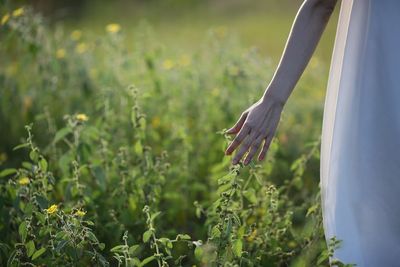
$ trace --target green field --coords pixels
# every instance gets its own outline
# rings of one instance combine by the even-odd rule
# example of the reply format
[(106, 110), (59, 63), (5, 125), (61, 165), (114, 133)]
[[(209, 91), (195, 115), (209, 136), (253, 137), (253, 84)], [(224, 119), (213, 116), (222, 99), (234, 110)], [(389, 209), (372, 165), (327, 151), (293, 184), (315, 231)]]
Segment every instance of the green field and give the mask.
[(0, 30), (0, 123), (1, 127), (0, 158), (0, 262), (4, 266), (328, 266), (328, 257), (337, 244), (327, 249), (323, 233), (319, 194), (319, 142), (326, 83), (337, 13), (330, 24), (318, 50), (290, 100), (286, 105), (278, 131), (264, 162), (254, 162), (248, 167), (230, 165), (230, 158), (223, 155), (230, 138), (222, 132), (235, 122), (241, 112), (261, 96), (274, 71), (299, 2), (225, 1), (206, 2), (164, 1), (137, 2), (133, 4), (87, 1), (79, 14), (57, 17), (58, 13), (42, 16), (28, 6), (18, 9), (2, 7), (2, 24)]

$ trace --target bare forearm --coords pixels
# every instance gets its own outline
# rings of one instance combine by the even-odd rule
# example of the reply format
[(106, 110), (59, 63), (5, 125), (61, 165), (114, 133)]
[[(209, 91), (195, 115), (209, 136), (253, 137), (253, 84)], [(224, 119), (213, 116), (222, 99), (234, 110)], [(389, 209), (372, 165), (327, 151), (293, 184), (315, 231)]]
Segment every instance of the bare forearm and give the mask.
[(266, 100), (272, 97), (282, 104), (286, 102), (307, 65), (319, 41), (333, 10), (336, 0), (306, 0), (302, 5), (298, 12), (289, 35), (283, 54), (273, 77), (263, 96), (262, 101)]

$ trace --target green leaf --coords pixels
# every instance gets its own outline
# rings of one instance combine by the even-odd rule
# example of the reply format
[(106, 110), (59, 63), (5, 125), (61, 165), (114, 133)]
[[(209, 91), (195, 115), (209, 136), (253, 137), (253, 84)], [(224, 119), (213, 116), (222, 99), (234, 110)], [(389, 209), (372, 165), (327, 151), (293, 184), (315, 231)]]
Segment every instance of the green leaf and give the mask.
[(154, 220), (160, 213), (161, 215), (161, 212), (157, 212), (153, 214), (152, 213), (151, 218), (150, 216), (151, 221), (155, 221)]
[(25, 161), (23, 163), (22, 161), (22, 165), (21, 163), (22, 167), (23, 167), (28, 170), (31, 170), (33, 165), (32, 164), (32, 163)]
[(25, 243), (25, 242), (27, 235), (27, 226), (26, 221), (23, 221), (19, 226), (19, 227), (18, 231), (20, 236), (23, 243)]
[(303, 186), (303, 181), (301, 176), (297, 176), (293, 179), (292, 180), (292, 181), (294, 185), (297, 189), (301, 189)]
[(241, 257), (242, 253), (243, 244), (242, 240), (239, 239), (235, 241), (232, 248), (234, 253), (237, 257)]
[(252, 203), (254, 204), (257, 203), (257, 199), (255, 191), (253, 188), (251, 188), (243, 192), (243, 194), (246, 198), (247, 199)]
[(36, 152), (38, 151), (32, 150), (31, 150), (29, 154), (30, 159), (35, 162), (37, 162), (39, 157), (38, 153)]
[(139, 247), (139, 245), (132, 245), (129, 249), (129, 254), (132, 255), (134, 254)]
[(60, 231), (56, 234), (55, 238), (58, 239), (63, 239), (68, 238), (68, 233), (67, 233), (64, 231)]
[(28, 257), (31, 257), (36, 250), (35, 246), (33, 241), (32, 240), (30, 241), (25, 245), (27, 250), (27, 253)]
[(86, 235), (89, 239), (90, 240), (96, 243), (100, 243), (99, 242), (97, 238), (93, 232), (88, 231)]
[(229, 219), (228, 220), (225, 232), (225, 237), (229, 237), (232, 230), (232, 221), (233, 220)]
[(319, 265), (322, 264), (326, 259), (327, 261), (329, 257), (329, 253), (326, 251), (322, 251), (322, 252), (317, 261), (318, 266)]
[(134, 146), (134, 150), (137, 155), (142, 156), (143, 154), (143, 148), (141, 143), (139, 139), (135, 144)]
[(9, 175), (14, 174), (18, 171), (17, 170), (12, 168), (8, 168), (10, 169), (5, 169), (0, 172), (0, 177), (4, 177)]
[(43, 247), (41, 248), (34, 253), (32, 257), (32, 260), (34, 260), (43, 254), (46, 250), (47, 249)]
[(120, 252), (122, 253), (124, 251), (125, 245), (118, 245), (114, 247), (109, 251), (114, 252)]
[(134, 263), (134, 266), (141, 266), (141, 262), (138, 258), (134, 257), (136, 258), (132, 258), (132, 262)]
[(55, 249), (57, 252), (60, 252), (62, 248), (63, 249), (69, 242), (69, 240), (61, 240), (63, 241), (59, 242)]
[(211, 233), (211, 237), (214, 238), (219, 238), (221, 236), (221, 232), (216, 224), (212, 229)]
[(195, 213), (197, 218), (200, 218), (201, 216), (201, 212), (202, 212), (201, 208), (197, 207), (196, 208)]
[(245, 233), (246, 227), (244, 226), (243, 226), (239, 227), (239, 229), (237, 230), (237, 234), (238, 238), (243, 238), (243, 237)]
[(161, 237), (163, 238), (158, 238), (158, 239), (160, 242), (166, 244), (164, 243), (168, 242), (169, 239), (167, 238)]
[(61, 129), (56, 133), (54, 140), (53, 139), (53, 143), (56, 143), (68, 135), (68, 134), (72, 132), (70, 128), (66, 127)]
[(232, 180), (235, 176), (235, 174), (234, 173), (230, 173), (226, 175), (219, 179), (218, 180), (218, 185), (221, 185), (226, 183)]
[(148, 257), (141, 262), (141, 266), (143, 266), (147, 264), (156, 259), (154, 255), (149, 257)]
[(217, 194), (221, 194), (221, 193), (225, 192), (231, 188), (231, 184), (229, 183), (225, 183), (227, 184), (223, 184), (219, 186), (217, 190)]
[(14, 150), (14, 151), (19, 149), (24, 148), (29, 146), (29, 143), (25, 143), (23, 144), (18, 145), (12, 149)]
[(144, 243), (148, 242), (148, 241), (150, 238), (153, 232), (152, 230), (147, 230), (143, 235), (143, 241)]
[(186, 234), (178, 234), (177, 236), (177, 240), (191, 240), (191, 239), (190, 235)]
[(314, 213), (316, 212), (318, 208), (318, 204), (316, 204), (310, 207), (309, 208), (307, 211), (306, 216), (307, 217), (313, 213)]
[(71, 151), (69, 151), (60, 157), (58, 161), (58, 165), (60, 168), (62, 172), (65, 176), (69, 175), (70, 165), (74, 158)]
[[(39, 212), (34, 212), (36, 216), (36, 217), (41, 224), (44, 225), (45, 223), (45, 215)], [(44, 209), (43, 207), (42, 209)]]
[(39, 162), (39, 165), (42, 171), (45, 172), (47, 171), (48, 165), (47, 161), (43, 158), (41, 158)]
[(200, 261), (202, 260), (203, 252), (204, 252), (202, 247), (201, 246), (197, 246), (194, 251), (195, 258)]
[(29, 202), (31, 203), (27, 203), (24, 207), (21, 207), (21, 209), (25, 214), (26, 215), (31, 216), (34, 208), (33, 203)]
[(290, 169), (292, 171), (293, 171), (301, 166), (304, 162), (304, 158), (303, 156), (297, 159), (291, 164)]
[(241, 221), (239, 216), (237, 214), (233, 213), (232, 215), (232, 219), (233, 219), (235, 224), (239, 226), (241, 225)]
[(171, 241), (169, 240), (171, 239), (165, 238), (159, 238), (159, 241), (164, 244), (167, 248), (172, 249), (173, 247), (173, 245)]
[(50, 206), (48, 201), (43, 195), (39, 195), (39, 194), (35, 196), (35, 199), (41, 209), (45, 209)]
[(138, 122), (139, 122), (139, 125), (142, 130), (145, 131), (146, 127), (146, 119), (143, 117), (141, 117)]

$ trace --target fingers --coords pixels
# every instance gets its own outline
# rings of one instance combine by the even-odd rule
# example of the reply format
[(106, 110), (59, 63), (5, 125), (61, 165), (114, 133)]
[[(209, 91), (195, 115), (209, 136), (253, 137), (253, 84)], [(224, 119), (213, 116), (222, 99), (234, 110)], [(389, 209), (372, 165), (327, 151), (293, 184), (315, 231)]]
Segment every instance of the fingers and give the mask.
[(244, 164), (244, 165), (248, 165), (252, 159), (253, 157), (256, 153), (261, 144), (264, 139), (262, 135), (260, 135), (253, 143), (251, 146), (250, 150), (245, 159)]
[(276, 129), (279, 122), (279, 118), (281, 117), (276, 117), (272, 122), (272, 126), (267, 133), (268, 133), (266, 137), (265, 138), (263, 147), (260, 153), (259, 152), (258, 160), (260, 161), (264, 160), (264, 159), (272, 141), (275, 134)]
[(249, 133), (250, 131), (250, 127), (249, 127), (245, 124), (244, 124), (237, 136), (234, 139), (229, 146), (225, 152), (226, 155), (230, 155), (240, 144), (243, 140)]
[(268, 150), (273, 137), (273, 135), (271, 134), (267, 136), (264, 140), (264, 144), (260, 153), (259, 152), (258, 160), (260, 161), (264, 159)]
[(239, 119), (234, 126), (226, 131), (226, 133), (230, 134), (234, 134), (238, 132), (239, 132), (243, 125), (247, 117), (248, 112), (244, 112)]
[(247, 151), (248, 151), (250, 147), (256, 139), (258, 136), (256, 132), (254, 131), (255, 132), (251, 132), (249, 136), (245, 139), (238, 152), (235, 156), (233, 160), (232, 159), (232, 164), (238, 164), (239, 162)]

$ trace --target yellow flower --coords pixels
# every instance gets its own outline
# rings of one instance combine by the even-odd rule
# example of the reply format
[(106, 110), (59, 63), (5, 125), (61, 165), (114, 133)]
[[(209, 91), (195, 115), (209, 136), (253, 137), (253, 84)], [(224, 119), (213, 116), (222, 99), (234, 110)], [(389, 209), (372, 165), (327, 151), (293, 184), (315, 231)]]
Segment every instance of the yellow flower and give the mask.
[(175, 64), (172, 60), (168, 59), (164, 61), (162, 66), (163, 66), (164, 69), (169, 70), (170, 70), (175, 67)]
[(297, 245), (295, 241), (289, 241), (288, 246), (288, 247), (293, 249), (293, 247), (294, 249)]
[(31, 108), (33, 104), (32, 97), (28, 96), (24, 96), (23, 99), (23, 103), (22, 110), (25, 115), (30, 108)]
[(87, 212), (82, 210), (78, 210), (73, 214), (80, 217), (83, 217)]
[(27, 177), (23, 177), (19, 179), (18, 182), (19, 184), (24, 186), (25, 185), (29, 184), (30, 182), (29, 178)]
[(19, 8), (15, 10), (12, 12), (12, 16), (17, 17), (18, 17), (24, 14), (24, 8), (22, 7), (20, 8)]
[(182, 55), (179, 60), (179, 65), (183, 67), (189, 66), (191, 63), (191, 58), (187, 55)]
[(115, 23), (110, 23), (112, 24), (108, 24), (105, 29), (106, 29), (107, 32), (112, 33), (116, 33), (120, 31), (121, 30), (121, 26), (119, 24)]
[(247, 241), (252, 242), (255, 238), (257, 235), (257, 229), (256, 229), (247, 237)]
[(65, 49), (58, 49), (56, 52), (56, 56), (58, 59), (62, 59), (65, 58), (66, 53)]
[(10, 17), (10, 16), (8, 13), (4, 15), (1, 20), (1, 25), (2, 25), (6, 24)]
[(227, 27), (223, 26), (219, 26), (221, 27), (217, 27), (215, 30), (215, 34), (216, 32), (217, 37), (222, 38), (224, 38), (226, 36), (227, 32)]
[(7, 159), (7, 154), (3, 152), (1, 153), (0, 154), (0, 165), (3, 161), (4, 163)]
[(88, 47), (86, 43), (79, 43), (76, 47), (76, 49), (75, 49), (77, 53), (82, 54), (86, 52)]
[(153, 118), (151, 122), (152, 127), (154, 128), (158, 128), (160, 126), (161, 122), (160, 118), (156, 116), (156, 117)]
[(77, 120), (83, 122), (88, 121), (89, 119), (89, 117), (85, 114), (77, 114), (76, 117)]
[(54, 204), (52, 205), (47, 209), (45, 209), (48, 214), (53, 214), (57, 212), (58, 210), (58, 206)]
[(76, 30), (72, 31), (70, 36), (72, 40), (75, 40), (76, 41), (80, 39), (82, 35), (82, 32), (79, 30)]

